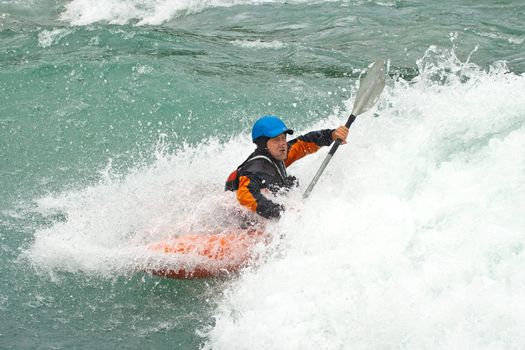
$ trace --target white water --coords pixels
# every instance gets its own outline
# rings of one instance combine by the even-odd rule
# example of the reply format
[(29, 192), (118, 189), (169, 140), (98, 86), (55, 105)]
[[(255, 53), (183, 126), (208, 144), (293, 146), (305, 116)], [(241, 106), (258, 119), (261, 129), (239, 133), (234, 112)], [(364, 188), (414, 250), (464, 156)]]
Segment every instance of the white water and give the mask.
[[(340, 148), (309, 199), (301, 205), (300, 197), (325, 153), (306, 158), (289, 169), (302, 180), (302, 188), (287, 199), (300, 210), (287, 212), (281, 221), (271, 226), (269, 232), (286, 235), (271, 250), (263, 265), (245, 271), (239, 279), (231, 282), (215, 312), (216, 325), (204, 331), (209, 349), (383, 349), (398, 348), (425, 349), (493, 349), (525, 347), (525, 215), (525, 98), (525, 77), (507, 73), (500, 63), (487, 73), (472, 64), (459, 62), (452, 53), (431, 48), (419, 62), (422, 74), (412, 83), (390, 81), (376, 110), (359, 117), (352, 129), (349, 144)], [(197, 148), (185, 148), (173, 155), (163, 154), (161, 142), (156, 163), (121, 178), (112, 176), (109, 166), (98, 185), (41, 199), (37, 204), (43, 213), (62, 211), (68, 220), (36, 233), (35, 242), (25, 255), (42, 270), (80, 271), (99, 275), (128, 274), (151, 263), (143, 252), (144, 244), (164, 237), (167, 231), (192, 232), (229, 224), (226, 213), (235, 204), (231, 193), (222, 192), (224, 177), (248, 154), (251, 147), (247, 132), (223, 145), (212, 141)], [(333, 126), (343, 121), (343, 113), (313, 125), (312, 129)]]
[[(235, 227), (236, 221), (230, 210), (236, 207), (233, 193), (223, 191), (225, 178), (235, 167), (231, 159), (241, 159), (241, 151), (251, 147), (247, 138), (232, 140), (229, 145), (220, 145), (213, 140), (197, 149), (186, 148), (173, 155), (165, 155), (162, 135), (156, 151), (157, 159), (154, 165), (137, 169), (122, 179), (111, 172), (111, 162), (101, 173), (100, 183), (90, 187), (47, 196), (37, 201), (38, 211), (44, 215), (62, 214), (66, 217), (64, 221), (36, 232), (34, 245), (23, 255), (29, 257), (36, 268), (49, 271), (59, 270), (100, 275), (130, 274), (142, 269), (174, 265), (176, 257), (148, 253), (147, 245), (176, 235), (213, 232), (221, 228)], [(210, 174), (224, 174), (224, 176), (210, 176)]]
[[(237, 5), (258, 5), (268, 3), (283, 3), (286, 1), (280, 0), (74, 0), (67, 4), (65, 10), (61, 15), (61, 19), (75, 25), (86, 25), (98, 22), (106, 22), (112, 24), (123, 24), (136, 20), (138, 25), (158, 25), (170, 20), (181, 14), (199, 12), (207, 8), (224, 7), (229, 7)], [(292, 2), (299, 3), (308, 2), (308, 0), (295, 0)]]
[[(287, 234), (278, 255), (255, 271), (249, 271), (227, 291), (216, 313), (216, 324), (208, 333), (208, 349), (385, 349), (398, 348), (421, 349), (518, 349), (525, 347), (525, 167), (525, 77), (508, 74), (500, 67), (487, 74), (471, 64), (461, 64), (452, 54), (431, 49), (419, 63), (423, 73), (414, 84), (393, 83), (384, 94), (379, 118), (360, 117), (352, 131), (349, 145), (338, 151), (326, 174), (300, 213), (287, 214), (276, 229)], [(311, 173), (309, 159), (294, 170), (300, 174)], [(447, 80), (441, 84), (431, 83), (441, 76)]]
[(276, 50), (281, 49), (287, 47), (287, 44), (284, 43), (280, 41), (263, 42), (260, 40), (249, 41), (247, 40), (234, 40), (236, 41), (232, 41), (233, 45), (245, 48), (248, 48), (256, 50), (259, 49), (274, 49)]
[[(87, 25), (99, 22), (103, 22), (122, 25), (131, 22), (136, 22), (137, 25), (159, 25), (182, 15), (190, 13), (197, 13), (209, 8), (231, 7), (241, 5), (249, 5), (256, 6), (266, 4), (314, 4), (326, 2), (334, 2), (339, 0), (234, 0), (73, 0), (66, 5), (64, 11), (60, 14), (60, 19), (73, 25)], [(352, 3), (367, 5), (372, 4), (389, 7), (394, 6), (396, 0), (382, 1), (359, 0)]]

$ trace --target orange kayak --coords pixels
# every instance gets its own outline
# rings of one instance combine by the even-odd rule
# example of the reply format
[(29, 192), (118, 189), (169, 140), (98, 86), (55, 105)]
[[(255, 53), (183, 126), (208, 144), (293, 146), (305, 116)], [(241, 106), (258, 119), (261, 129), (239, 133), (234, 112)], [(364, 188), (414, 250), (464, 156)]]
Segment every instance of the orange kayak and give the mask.
[(267, 241), (268, 236), (260, 231), (239, 229), (224, 233), (208, 234), (195, 234), (180, 236), (151, 244), (148, 248), (155, 253), (164, 254), (163, 257), (167, 257), (169, 262), (161, 267), (148, 270), (151, 274), (176, 279), (186, 279), (214, 277), (236, 272), (254, 257), (253, 249), (258, 243)]

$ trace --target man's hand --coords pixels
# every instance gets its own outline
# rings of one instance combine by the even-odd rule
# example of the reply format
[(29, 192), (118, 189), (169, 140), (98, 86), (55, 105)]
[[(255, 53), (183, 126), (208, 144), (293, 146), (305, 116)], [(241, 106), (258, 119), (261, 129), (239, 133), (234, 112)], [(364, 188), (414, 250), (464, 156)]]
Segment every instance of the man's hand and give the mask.
[(346, 126), (342, 125), (340, 126), (332, 132), (332, 140), (336, 141), (334, 140), (340, 139), (342, 142), (342, 144), (346, 144), (347, 143), (346, 140), (348, 136), (349, 130)]

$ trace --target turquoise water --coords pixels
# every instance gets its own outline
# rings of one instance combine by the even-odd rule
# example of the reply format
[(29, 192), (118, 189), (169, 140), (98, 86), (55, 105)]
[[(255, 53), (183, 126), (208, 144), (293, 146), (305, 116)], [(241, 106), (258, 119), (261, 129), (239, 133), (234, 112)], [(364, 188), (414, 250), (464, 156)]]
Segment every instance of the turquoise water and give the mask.
[[(525, 172), (525, 5), (520, 1), (266, 1), (216, 0), (211, 1), (95, 0), (49, 1), (0, 1), (0, 282), (0, 349), (69, 349), (74, 348), (229, 349), (524, 348), (524, 318)], [(378, 106), (355, 121), (348, 145), (340, 149), (310, 198), (304, 204), (299, 198), (325, 154), (311, 156), (289, 170), (301, 180), (300, 190), (281, 200), (297, 208), (269, 227), (269, 233), (284, 237), (263, 253), (263, 263), (231, 278), (199, 281), (166, 280), (140, 272), (150, 262), (142, 251), (145, 244), (165, 237), (166, 232), (199, 231), (228, 224), (228, 212), (236, 204), (230, 194), (222, 192), (225, 176), (252, 151), (248, 132), (257, 115), (278, 113), (298, 132), (339, 125), (351, 109), (360, 73), (375, 59), (388, 60), (389, 80)]]

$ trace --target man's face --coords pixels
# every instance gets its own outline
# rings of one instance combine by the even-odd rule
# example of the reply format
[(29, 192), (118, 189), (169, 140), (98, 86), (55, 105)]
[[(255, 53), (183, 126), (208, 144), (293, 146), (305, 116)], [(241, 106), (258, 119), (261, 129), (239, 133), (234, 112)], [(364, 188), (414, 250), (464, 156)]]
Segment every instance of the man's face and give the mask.
[(282, 133), (282, 134), (268, 140), (267, 143), (267, 149), (271, 156), (278, 160), (285, 160), (287, 157), (288, 147), (286, 139), (286, 133)]

